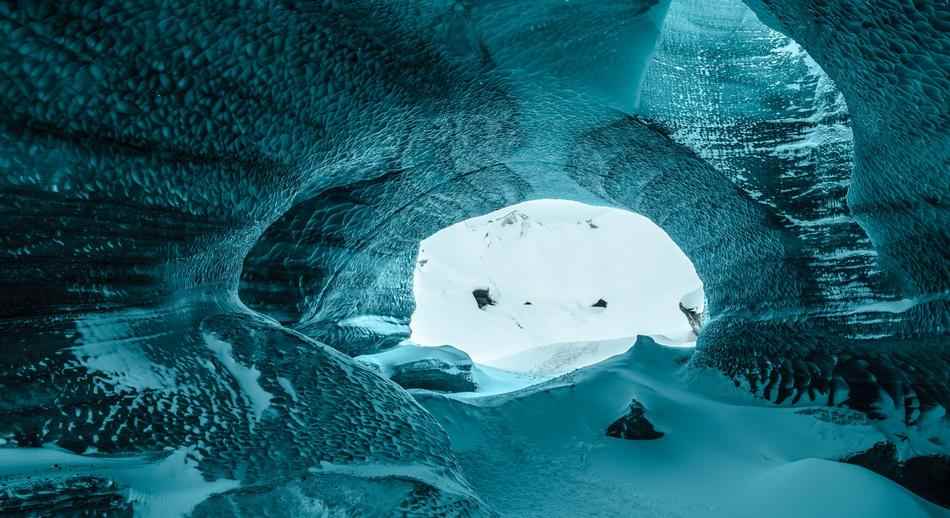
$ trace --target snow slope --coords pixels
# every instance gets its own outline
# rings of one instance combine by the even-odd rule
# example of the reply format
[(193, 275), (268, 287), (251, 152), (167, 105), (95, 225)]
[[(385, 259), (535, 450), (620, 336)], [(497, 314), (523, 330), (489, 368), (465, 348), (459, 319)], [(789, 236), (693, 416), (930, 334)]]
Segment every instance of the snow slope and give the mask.
[[(551, 377), (594, 364), (616, 355), (626, 352), (637, 340), (636, 336), (611, 339), (576, 342), (565, 342), (540, 346), (516, 353), (512, 355), (489, 361), (490, 365), (507, 371), (545, 377)], [(670, 337), (663, 335), (653, 335), (650, 337), (660, 344), (675, 347), (695, 347), (695, 335), (688, 332), (677, 337)]]
[[(606, 361), (513, 393), (477, 398), (459, 398), (428, 393), (415, 395), (438, 419), (450, 434), (454, 450), (480, 497), (503, 516), (556, 518), (588, 516), (689, 517), (829, 517), (856, 516), (875, 518), (899, 516), (903, 518), (948, 517), (950, 513), (923, 500), (898, 485), (863, 468), (831, 461), (873, 445), (884, 438), (860, 413), (834, 408), (785, 408), (714, 401), (688, 389), (680, 369), (689, 351), (661, 346), (643, 338), (630, 351)], [(646, 417), (665, 435), (658, 440), (636, 441), (606, 437), (605, 430), (625, 412), (634, 397), (647, 408)]]
[(618, 339), (581, 342), (570, 342), (553, 344), (537, 347), (495, 360), (491, 362), (493, 366), (515, 372), (522, 372), (542, 376), (551, 376), (563, 374), (572, 370), (594, 364), (605, 359), (628, 350), (635, 341), (635, 337), (627, 337)]
[[(661, 229), (645, 217), (627, 211), (558, 200), (540, 200), (523, 203), (453, 225), (421, 242), (414, 280), (416, 310), (411, 319), (412, 342), (424, 345), (451, 344), (469, 353), (476, 362), (486, 363), (543, 345), (564, 342), (586, 342), (645, 334), (686, 335), (691, 328), (677, 307), (681, 297), (701, 285), (690, 261)], [(487, 288), (495, 304), (479, 309), (471, 292)], [(608, 307), (591, 307), (602, 298)]]

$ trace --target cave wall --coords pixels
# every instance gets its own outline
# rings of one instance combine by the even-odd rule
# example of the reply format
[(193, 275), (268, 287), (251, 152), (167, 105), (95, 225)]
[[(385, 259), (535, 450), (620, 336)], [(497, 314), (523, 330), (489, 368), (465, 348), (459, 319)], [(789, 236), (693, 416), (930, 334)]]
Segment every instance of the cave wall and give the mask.
[[(0, 2), (2, 120), (0, 174), (0, 330), (6, 338), (0, 350), (0, 441), (6, 449), (54, 445), (78, 453), (166, 455), (169, 450), (186, 453), (207, 480), (232, 480), (264, 488), (307, 475), (313, 465), (373, 460), (401, 465), (423, 460), (463, 490), (468, 486), (448, 451), (444, 431), (402, 389), (353, 363), (348, 357), (247, 308), (237, 295), (244, 259), (266, 229), (309, 194), (381, 176), (391, 168), (441, 173), (485, 167), (517, 143), (510, 97), (485, 78), (482, 61), (435, 48), (440, 36), (412, 12), (398, 12), (386, 2), (331, 6), (296, 2), (181, 2), (173, 0), (143, 4), (120, 2)], [(409, 481), (390, 489), (395, 505), (417, 510), (481, 506), (473, 495), (447, 495), (429, 483)], [(317, 474), (309, 479), (331, 493), (341, 475)]]
[[(712, 5), (686, 0), (673, 2), (654, 60), (646, 73), (639, 112), (663, 125), (675, 140), (691, 148), (743, 190), (770, 210), (802, 242), (802, 256), (814, 274), (814, 282), (800, 309), (813, 317), (836, 313), (854, 313), (859, 306), (897, 298), (896, 291), (878, 266), (875, 248), (852, 215), (846, 200), (852, 171), (854, 143), (849, 112), (843, 95), (817, 63), (792, 39), (765, 26), (741, 0), (718, 2)], [(868, 321), (882, 316), (867, 314), (851, 333), (873, 334), (879, 331)]]
[(913, 307), (907, 316), (920, 329), (904, 331), (909, 336), (946, 336), (950, 279), (950, 244), (948, 203), (950, 150), (948, 87), (950, 79), (946, 73), (949, 42), (947, 36), (950, 8), (945, 2), (900, 2), (880, 0), (870, 2), (828, 1), (776, 2), (768, 0), (750, 0), (749, 5), (770, 25), (795, 39), (805, 48), (844, 94), (851, 116), (855, 142), (855, 164), (848, 196), (849, 209), (870, 237), (883, 268), (899, 280), (901, 294)]

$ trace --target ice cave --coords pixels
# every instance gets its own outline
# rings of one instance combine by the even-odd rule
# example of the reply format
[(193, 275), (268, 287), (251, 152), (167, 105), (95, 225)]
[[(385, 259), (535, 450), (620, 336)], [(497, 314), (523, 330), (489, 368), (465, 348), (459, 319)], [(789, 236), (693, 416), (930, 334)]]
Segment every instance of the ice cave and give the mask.
[(231, 517), (714, 517), (950, 517), (950, 9), (942, 0), (0, 0), (0, 337), (0, 516)]

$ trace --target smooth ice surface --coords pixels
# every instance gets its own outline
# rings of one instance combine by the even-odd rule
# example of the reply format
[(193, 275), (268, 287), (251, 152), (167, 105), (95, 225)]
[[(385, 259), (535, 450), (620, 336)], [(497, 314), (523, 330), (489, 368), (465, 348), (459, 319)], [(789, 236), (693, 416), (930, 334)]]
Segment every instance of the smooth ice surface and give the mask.
[[(453, 225), (421, 242), (414, 278), (416, 309), (411, 321), (411, 341), (425, 345), (451, 344), (469, 353), (476, 361), (487, 363), (541, 346), (562, 342), (582, 342), (629, 337), (639, 334), (687, 335), (691, 329), (678, 307), (680, 297), (702, 285), (690, 261), (664, 231), (645, 217), (627, 211), (560, 200), (541, 200), (515, 205)], [(471, 291), (486, 288), (495, 304), (479, 309)], [(606, 301), (606, 307), (591, 307), (599, 300)]]
[[(380, 353), (358, 356), (356, 361), (370, 365), (381, 375), (391, 379), (411, 390), (432, 390), (462, 395), (477, 396), (510, 392), (534, 384), (539, 383), (551, 377), (551, 373), (527, 369), (501, 369), (473, 362), (469, 355), (462, 351), (449, 346), (420, 346), (409, 343), (405, 343)], [(419, 380), (424, 380), (426, 387), (419, 387)]]
[(918, 518), (944, 516), (950, 514), (926, 503), (884, 478), (860, 467), (824, 460), (808, 458), (758, 472), (750, 476), (735, 491), (743, 497), (724, 503), (724, 515), (739, 517), (757, 518), (765, 514), (778, 518), (858, 516), (873, 518), (882, 518), (898, 516)]
[(422, 360), (435, 360), (443, 363), (456, 373), (459, 366), (471, 367), (472, 363), (470, 356), (461, 351), (447, 346), (427, 348), (423, 348), (412, 345), (403, 345), (372, 355), (364, 355), (356, 358), (360, 361), (370, 363), (378, 367), (380, 373), (389, 378), (394, 373), (396, 366), (410, 364)]

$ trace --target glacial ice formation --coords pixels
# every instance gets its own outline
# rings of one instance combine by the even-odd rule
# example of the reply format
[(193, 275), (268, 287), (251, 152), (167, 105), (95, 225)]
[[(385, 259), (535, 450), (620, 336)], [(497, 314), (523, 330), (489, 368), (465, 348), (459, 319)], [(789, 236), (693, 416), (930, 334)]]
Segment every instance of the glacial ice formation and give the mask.
[[(677, 513), (753, 514), (787, 487), (797, 503), (818, 491), (837, 513), (861, 513), (870, 504), (838, 495), (821, 481), (842, 480), (874, 496), (880, 509), (915, 517), (942, 512), (901, 488), (856, 467), (829, 463), (887, 440), (902, 458), (946, 459), (950, 394), (950, 3), (938, 0), (637, 0), (354, 0), (89, 0), (0, 1), (0, 215), (0, 512), (149, 514), (167, 491), (178, 493), (171, 511), (201, 516), (243, 515), (480, 516), (570, 513), (531, 489), (575, 490), (576, 517), (608, 503), (645, 514), (666, 512), (650, 502), (691, 493)], [(519, 202), (544, 198), (565, 199), (631, 210), (655, 221), (692, 261), (705, 287), (706, 317), (694, 355), (682, 355), (684, 383), (645, 381), (628, 357), (580, 371), (579, 391), (532, 389), (484, 405), (429, 393), (415, 396), (351, 358), (388, 349), (408, 338), (413, 307), (412, 274), (420, 240), (451, 224)], [(662, 476), (645, 485), (591, 483), (642, 466), (689, 467), (687, 439), (746, 420), (763, 426), (726, 437), (726, 448), (703, 441), (719, 463), (756, 476), (726, 487), (691, 477), (671, 496)], [(603, 431), (637, 399), (665, 436), (646, 445), (606, 437)], [(522, 471), (553, 479), (554, 486), (520, 483), (505, 471), (533, 445), (554, 452), (544, 464), (527, 463)], [(725, 489), (752, 493), (754, 498), (712, 508), (709, 500)], [(860, 431), (812, 417), (822, 412), (861, 420)], [(523, 427), (526, 433), (500, 445), (506, 427)], [(566, 420), (530, 421), (547, 409)], [(599, 463), (606, 456), (631, 459), (629, 464)]]

